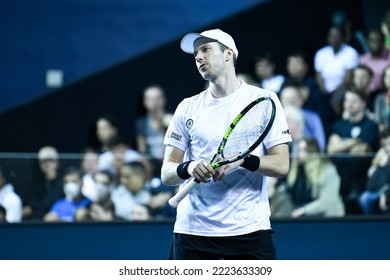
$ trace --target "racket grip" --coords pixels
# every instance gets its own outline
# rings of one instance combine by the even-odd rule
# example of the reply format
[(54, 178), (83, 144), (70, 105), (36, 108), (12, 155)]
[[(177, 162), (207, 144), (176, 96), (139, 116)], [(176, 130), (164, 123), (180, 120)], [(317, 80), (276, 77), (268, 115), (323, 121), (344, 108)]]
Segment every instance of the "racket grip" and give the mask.
[(168, 202), (171, 207), (176, 208), (181, 201), (182, 200), (186, 197), (199, 182), (194, 178), (193, 177), (191, 181), (190, 181), (184, 186), (182, 188), (178, 193), (171, 198), (170, 198)]

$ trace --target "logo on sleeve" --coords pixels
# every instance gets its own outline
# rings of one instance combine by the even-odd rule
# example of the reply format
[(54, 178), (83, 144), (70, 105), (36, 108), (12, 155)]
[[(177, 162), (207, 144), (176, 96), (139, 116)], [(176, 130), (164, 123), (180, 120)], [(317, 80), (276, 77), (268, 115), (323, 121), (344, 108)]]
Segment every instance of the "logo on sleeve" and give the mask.
[(187, 129), (191, 128), (193, 124), (193, 120), (192, 119), (188, 119), (186, 122), (186, 127)]
[(168, 138), (170, 138), (174, 139), (178, 141), (181, 141), (182, 137), (182, 135), (178, 133), (174, 132), (170, 130), (168, 132)]
[(283, 131), (282, 130), (282, 134), (290, 134), (290, 132), (288, 128), (287, 130)]

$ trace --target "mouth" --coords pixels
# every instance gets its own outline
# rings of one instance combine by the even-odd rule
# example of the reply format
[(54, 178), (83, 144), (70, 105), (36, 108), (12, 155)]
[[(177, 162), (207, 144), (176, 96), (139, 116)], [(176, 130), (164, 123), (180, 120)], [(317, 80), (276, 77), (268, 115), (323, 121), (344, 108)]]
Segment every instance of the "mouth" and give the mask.
[(200, 64), (198, 69), (201, 71), (202, 70), (206, 67), (207, 64), (203, 63), (201, 64)]

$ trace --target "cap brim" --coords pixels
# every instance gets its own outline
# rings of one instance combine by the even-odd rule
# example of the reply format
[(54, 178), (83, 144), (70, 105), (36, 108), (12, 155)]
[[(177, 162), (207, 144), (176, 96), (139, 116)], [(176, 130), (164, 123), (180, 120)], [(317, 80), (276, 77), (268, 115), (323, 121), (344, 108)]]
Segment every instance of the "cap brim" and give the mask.
[(180, 46), (183, 51), (187, 53), (193, 54), (194, 52), (194, 44), (195, 40), (199, 39), (199, 38), (203, 37), (203, 36), (197, 33), (190, 33), (186, 35), (185, 35), (181, 41)]

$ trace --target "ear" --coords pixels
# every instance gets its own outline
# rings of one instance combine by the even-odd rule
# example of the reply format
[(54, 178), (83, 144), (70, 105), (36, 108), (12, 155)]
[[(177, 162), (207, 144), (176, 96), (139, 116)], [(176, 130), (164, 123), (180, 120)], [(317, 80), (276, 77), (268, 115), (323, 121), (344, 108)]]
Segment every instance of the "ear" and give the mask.
[(231, 49), (227, 49), (225, 52), (225, 60), (226, 62), (233, 58), (234, 53), (233, 52)]

